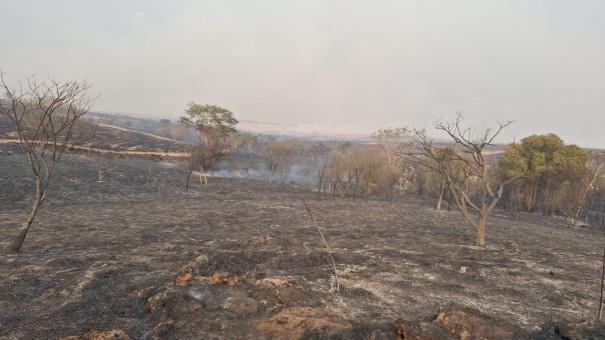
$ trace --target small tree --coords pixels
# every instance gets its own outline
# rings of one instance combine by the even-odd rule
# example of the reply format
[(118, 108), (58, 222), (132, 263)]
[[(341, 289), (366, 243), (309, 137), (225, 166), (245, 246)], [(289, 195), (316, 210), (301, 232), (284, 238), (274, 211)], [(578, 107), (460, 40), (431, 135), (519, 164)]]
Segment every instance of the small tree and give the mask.
[[(235, 126), (238, 122), (233, 116), (232, 112), (228, 110), (215, 105), (200, 105), (190, 102), (184, 116), (179, 117), (179, 121), (185, 125), (194, 128), (198, 133), (202, 141), (201, 145), (192, 147), (189, 150), (185, 191), (188, 191), (190, 174), (194, 171), (199, 171), (203, 174), (209, 172), (213, 172), (216, 164), (219, 160), (230, 154), (225, 141), (231, 134), (236, 132)], [(208, 181), (204, 175), (204, 182)]]
[(409, 168), (409, 159), (405, 156), (409, 151), (412, 146), (412, 141), (414, 137), (413, 131), (407, 128), (388, 128), (381, 129), (373, 133), (371, 137), (376, 143), (379, 148), (380, 152), (384, 154), (390, 167), (390, 171), (385, 173), (386, 186), (391, 193), (391, 199), (395, 184), (398, 184), (399, 194), (403, 194), (412, 173)]
[(292, 155), (291, 149), (286, 143), (282, 142), (276, 142), (274, 143), (265, 143), (262, 147), (261, 151), (269, 176), (269, 181), (273, 182), (278, 169), (281, 168), (282, 170), (282, 176), (287, 176), (287, 169), (289, 168)]
[(293, 154), (291, 146), (284, 142), (280, 142), (275, 144), (274, 148), (276, 149), (276, 153), (279, 160), (281, 171), (281, 175), (285, 177), (287, 176), (287, 172), (291, 165)]
[(101, 183), (104, 182), (106, 175), (111, 173), (118, 168), (118, 164), (117, 164), (113, 154), (109, 152), (104, 153), (100, 152), (94, 156), (94, 160), (95, 170), (97, 171), (98, 177), (97, 182)]
[(327, 167), (330, 157), (331, 150), (322, 143), (318, 143), (320, 144), (312, 146), (311, 151), (312, 160), (314, 164), (317, 173), (318, 195), (317, 197), (318, 201), (321, 197), (321, 191), (325, 178)]
[(91, 86), (86, 81), (80, 82), (75, 81), (61, 82), (51, 79), (44, 81), (40, 81), (33, 77), (28, 78), (27, 83), (18, 87), (11, 87), (5, 83), (4, 74), (0, 73), (0, 87), (4, 90), (6, 99), (0, 106), (0, 114), (9, 118), (15, 126), (19, 139), (19, 144), (28, 157), (29, 165), (34, 178), (35, 192), (30, 212), (10, 247), (10, 251), (19, 252), (30, 228), (41, 205), (48, 196), (52, 171), (71, 142), (75, 137), (75, 128), (77, 122), (92, 106), (94, 99), (88, 96), (87, 92)]
[(276, 151), (278, 150), (274, 147), (275, 143), (264, 143), (261, 148), (261, 152), (265, 165), (267, 168), (269, 179), (270, 182), (274, 182), (275, 177), (277, 170), (279, 167), (279, 158)]
[[(487, 217), (492, 211), (501, 197), (503, 190), (506, 185), (522, 175), (522, 174), (504, 180), (503, 174), (492, 167), (487, 163), (483, 153), (484, 148), (492, 143), (502, 129), (510, 125), (513, 121), (499, 122), (496, 129), (489, 128), (477, 129), (462, 127), (463, 116), (458, 112), (451, 121), (438, 119), (434, 124), (435, 128), (444, 132), (452, 139), (455, 147), (437, 146), (427, 136), (424, 131), (417, 131), (416, 151), (409, 154), (412, 159), (437, 173), (443, 178), (456, 206), (474, 229), (476, 234), (476, 246), (485, 246), (485, 229)], [(470, 195), (470, 185), (475, 185), (477, 189), (476, 195)], [(477, 213), (476, 217), (472, 212)]]
[(159, 121), (157, 126), (154, 130), (155, 134), (160, 136), (163, 137), (170, 138), (174, 138), (172, 134), (172, 124), (170, 120), (166, 119), (163, 119)]

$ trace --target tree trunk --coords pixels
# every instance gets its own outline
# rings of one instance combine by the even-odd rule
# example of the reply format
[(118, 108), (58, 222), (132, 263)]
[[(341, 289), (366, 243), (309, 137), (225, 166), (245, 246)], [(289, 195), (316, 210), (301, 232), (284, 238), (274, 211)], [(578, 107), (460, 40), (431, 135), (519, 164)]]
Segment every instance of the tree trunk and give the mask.
[(45, 195), (46, 190), (41, 190), (40, 187), (39, 177), (36, 178), (37, 192), (36, 197), (33, 202), (31, 211), (26, 222), (23, 223), (22, 227), (14, 239), (12, 244), (9, 249), (10, 251), (15, 252), (19, 252), (30, 228), (35, 218), (38, 209)]
[(27, 234), (33, 222), (28, 220), (27, 222), (24, 222), (22, 227), (14, 239), (12, 244), (10, 247), (10, 251), (13, 252), (18, 252), (21, 250), (22, 244), (23, 244)]
[(207, 177), (207, 173), (203, 170), (198, 172), (199, 176), (200, 184), (203, 185), (204, 185), (208, 183)]
[(438, 196), (434, 206), (434, 210), (440, 211), (442, 201), (444, 192), (444, 185), (441, 183), (439, 183)]
[(186, 181), (185, 191), (188, 191), (189, 185), (189, 181), (192, 171), (193, 170), (190, 170), (187, 172)]
[(440, 211), (443, 196), (443, 192), (440, 191), (436, 202), (434, 206), (434, 210)]
[(41, 195), (37, 195), (32, 206), (32, 209), (28, 218), (23, 224), (23, 225), (14, 239), (12, 244), (10, 247), (10, 251), (15, 252), (19, 252), (25, 239), (28, 232), (35, 218), (36, 214), (41, 202)]
[(486, 219), (483, 217), (481, 217), (478, 224), (478, 228), (476, 230), (476, 245), (482, 247), (486, 246), (485, 245), (485, 231)]

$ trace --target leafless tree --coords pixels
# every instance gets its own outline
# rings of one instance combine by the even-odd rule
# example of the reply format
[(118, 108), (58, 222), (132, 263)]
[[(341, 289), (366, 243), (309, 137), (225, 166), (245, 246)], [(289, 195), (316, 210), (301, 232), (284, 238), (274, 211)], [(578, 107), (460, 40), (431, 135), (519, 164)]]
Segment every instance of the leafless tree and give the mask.
[(275, 180), (275, 176), (279, 167), (280, 163), (279, 150), (280, 148), (277, 143), (263, 143), (261, 146), (261, 155), (267, 169), (269, 177), (269, 181), (272, 182)]
[(28, 78), (26, 83), (15, 87), (8, 86), (3, 76), (0, 72), (0, 87), (4, 90), (6, 99), (0, 107), (0, 114), (9, 118), (13, 123), (19, 138), (19, 144), (28, 157), (29, 165), (34, 178), (35, 192), (30, 212), (10, 247), (10, 251), (19, 252), (30, 228), (41, 205), (48, 196), (52, 171), (71, 142), (75, 137), (74, 128), (77, 122), (91, 107), (95, 98), (91, 98), (87, 93), (91, 86), (85, 81), (80, 82), (74, 81), (62, 82), (51, 79), (40, 81), (34, 77)]
[(321, 193), (324, 182), (328, 163), (330, 158), (331, 150), (322, 143), (318, 143), (320, 144), (312, 146), (311, 151), (312, 160), (314, 163), (315, 168), (317, 172), (318, 195), (317, 197), (318, 201), (321, 197)]
[[(502, 174), (487, 163), (483, 151), (486, 146), (491, 145), (493, 141), (504, 128), (510, 125), (512, 121), (498, 122), (498, 127), (494, 129), (488, 127), (479, 129), (462, 127), (463, 117), (461, 113), (457, 113), (452, 120), (438, 119), (434, 124), (435, 128), (446, 133), (454, 142), (454, 147), (444, 146), (437, 146), (426, 134), (424, 130), (416, 131), (416, 151), (409, 154), (412, 159), (437, 173), (444, 179), (456, 206), (475, 230), (477, 246), (485, 246), (485, 232), (486, 220), (500, 198), (506, 185), (519, 177), (515, 177), (504, 180)], [(471, 185), (475, 185), (477, 189), (476, 195), (471, 195)]]
[(595, 185), (602, 170), (605, 165), (605, 153), (601, 152), (591, 152), (589, 155), (588, 168), (584, 178), (581, 180), (582, 187), (574, 201), (574, 211), (572, 217), (574, 224), (577, 222), (585, 208), (590, 193), (599, 189)]
[(98, 177), (97, 182), (104, 182), (106, 175), (111, 173), (118, 168), (118, 164), (116, 163), (114, 155), (110, 152), (103, 153), (99, 153), (94, 156), (94, 163), (95, 169), (98, 173)]
[(281, 142), (275, 145), (277, 155), (279, 160), (281, 171), (281, 175), (285, 177), (287, 176), (287, 172), (291, 165), (292, 160), (293, 156), (292, 148), (289, 144)]
[(186, 159), (185, 169), (186, 173), (186, 180), (185, 191), (188, 191), (190, 177), (193, 172), (198, 172), (200, 176), (200, 184), (208, 184), (207, 176), (209, 172), (213, 172), (217, 162), (223, 159), (229, 155), (231, 151), (227, 146), (217, 141), (206, 145), (194, 144), (190, 145), (187, 150), (188, 156)]
[(82, 117), (82, 119), (78, 119), (75, 123), (72, 129), (73, 136), (71, 140), (70, 150), (76, 147), (81, 147), (88, 143), (91, 148), (95, 138), (99, 123), (100, 119), (95, 120), (87, 117)]

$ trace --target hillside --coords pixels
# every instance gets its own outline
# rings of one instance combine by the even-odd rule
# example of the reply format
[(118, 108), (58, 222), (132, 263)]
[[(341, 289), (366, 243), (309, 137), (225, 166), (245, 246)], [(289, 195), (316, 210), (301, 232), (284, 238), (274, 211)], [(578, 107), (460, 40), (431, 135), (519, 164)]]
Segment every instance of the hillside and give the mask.
[[(598, 305), (601, 263), (602, 237), (599, 231), (543, 221), (523, 221), (497, 214), (489, 217), (486, 248), (472, 246), (474, 234), (458, 212), (435, 212), (430, 205), (408, 198), (391, 203), (383, 200), (330, 199), (318, 201), (307, 186), (233, 178), (212, 177), (208, 186), (195, 185), (189, 192), (183, 192), (183, 174), (179, 164), (168, 160), (118, 159), (118, 168), (103, 182), (98, 182), (89, 156), (68, 154), (57, 169), (49, 200), (43, 205), (20, 254), (1, 253), (0, 264), (0, 339), (54, 339), (96, 331), (119, 330), (133, 339), (238, 338), (308, 338), (393, 339), (396, 319), (399, 331), (429, 330), (450, 338), (457, 338), (434, 322), (434, 315), (475, 315), (466, 307), (484, 314), (476, 317), (513, 338), (560, 339), (570, 327), (598, 339), (604, 332), (582, 321), (594, 319)], [(31, 190), (26, 161), (16, 146), (0, 145), (0, 244), (3, 251), (27, 212)], [(303, 198), (307, 201), (332, 250), (337, 268), (338, 282), (320, 237), (304, 209)]]
[[(182, 157), (187, 144), (137, 130), (98, 122), (92, 119), (87, 119), (88, 126), (86, 126), (87, 132), (79, 139), (74, 144), (72, 149), (76, 151), (85, 151), (110, 152), (126, 155), (147, 155), (151, 154), (163, 156), (171, 156)], [(0, 117), (0, 142), (7, 143), (12, 143), (17, 142), (18, 137), (11, 122), (5, 117)], [(94, 135), (90, 135), (89, 129), (94, 129)]]

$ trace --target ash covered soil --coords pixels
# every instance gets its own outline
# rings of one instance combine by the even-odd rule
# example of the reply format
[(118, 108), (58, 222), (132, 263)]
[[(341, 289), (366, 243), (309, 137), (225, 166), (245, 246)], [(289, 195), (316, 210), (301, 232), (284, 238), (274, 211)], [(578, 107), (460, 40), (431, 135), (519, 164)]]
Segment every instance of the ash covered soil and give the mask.
[[(513, 327), (530, 338), (559, 338), (551, 325), (595, 319), (598, 307), (603, 239), (598, 230), (573, 227), (553, 222), (517, 220), (495, 212), (488, 220), (485, 248), (473, 246), (474, 233), (457, 211), (433, 211), (431, 204), (410, 198), (390, 202), (378, 199), (317, 199), (309, 186), (293, 183), (278, 183), (236, 178), (211, 177), (205, 187), (193, 181), (191, 191), (183, 192), (184, 173), (177, 160), (120, 159), (120, 166), (100, 184), (93, 163), (87, 155), (65, 155), (54, 175), (50, 196), (41, 209), (19, 255), (5, 251), (28, 211), (32, 186), (25, 157), (14, 146), (2, 145), (0, 165), (0, 339), (55, 339), (97, 331), (121, 330), (132, 339), (331, 338), (394, 339), (393, 326), (397, 319), (430, 322), (442, 310), (470, 307)], [(339, 279), (335, 276), (329, 255), (303, 204), (305, 199), (332, 249)]]

